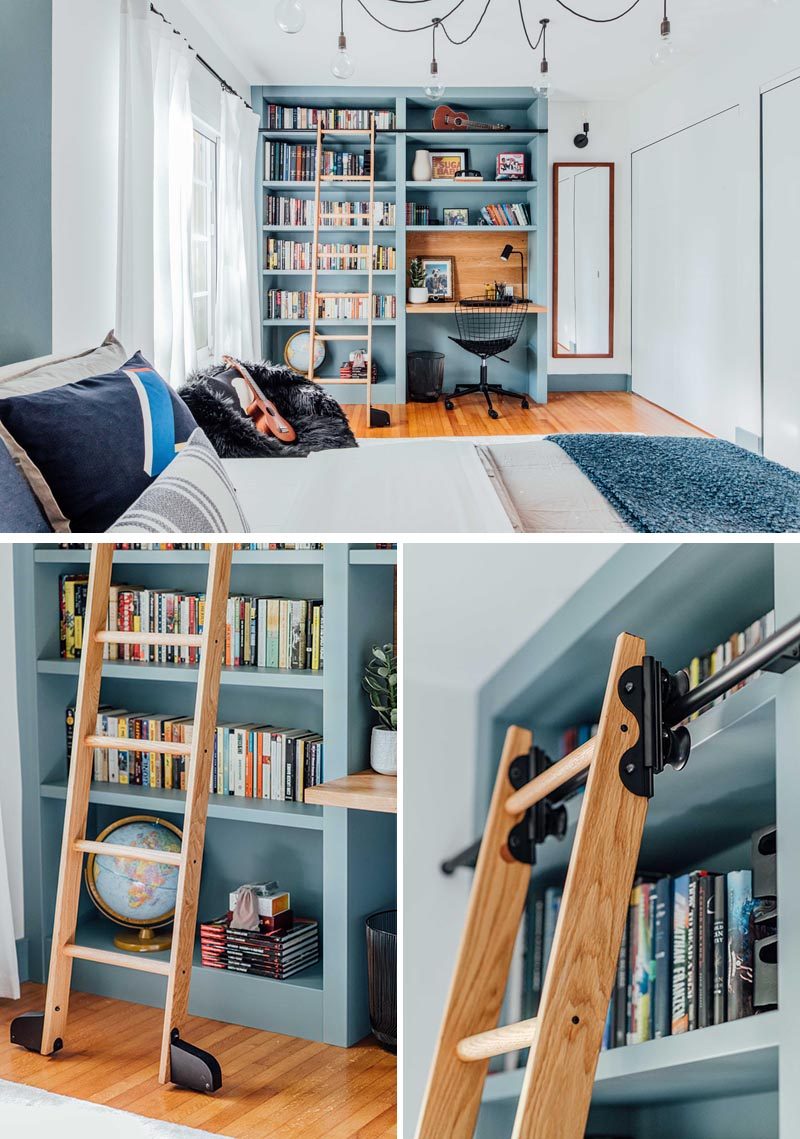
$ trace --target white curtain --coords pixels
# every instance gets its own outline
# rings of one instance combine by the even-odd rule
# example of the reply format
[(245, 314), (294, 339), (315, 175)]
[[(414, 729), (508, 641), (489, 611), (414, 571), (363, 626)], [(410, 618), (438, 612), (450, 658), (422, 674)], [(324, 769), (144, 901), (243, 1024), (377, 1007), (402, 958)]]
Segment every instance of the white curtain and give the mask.
[(255, 176), (259, 119), (237, 96), (223, 90), (221, 97), (221, 125), (218, 154), (217, 275), (214, 343), (216, 356), (231, 355), (249, 361), (261, 359), (259, 284), (257, 259), (258, 243), (256, 219)]
[(23, 937), (21, 766), (18, 721), (13, 594), (13, 546), (3, 544), (0, 548), (0, 720), (3, 724), (3, 746), (0, 755), (0, 998), (19, 998), (19, 981), (15, 939)]
[(196, 363), (190, 277), (193, 130), (190, 93), (190, 75), (194, 57), (188, 43), (150, 10), (148, 0), (122, 0), (120, 147), (120, 187), (118, 257), (117, 334), (130, 351), (140, 347), (159, 372), (177, 388)]

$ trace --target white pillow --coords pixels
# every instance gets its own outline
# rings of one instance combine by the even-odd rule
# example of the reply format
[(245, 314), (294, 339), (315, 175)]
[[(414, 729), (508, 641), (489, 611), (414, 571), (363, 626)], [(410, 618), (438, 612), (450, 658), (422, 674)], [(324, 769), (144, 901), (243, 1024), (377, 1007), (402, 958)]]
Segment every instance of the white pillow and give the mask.
[(233, 487), (217, 454), (202, 430), (198, 427), (191, 435), (183, 450), (126, 511), (110, 529), (115, 532), (200, 534), (215, 533), (249, 533), (250, 529)]
[(128, 355), (112, 331), (107, 336), (102, 345), (79, 354), (51, 361), (40, 366), (0, 375), (0, 398), (37, 393), (94, 376), (116, 371), (122, 363), (128, 359)]

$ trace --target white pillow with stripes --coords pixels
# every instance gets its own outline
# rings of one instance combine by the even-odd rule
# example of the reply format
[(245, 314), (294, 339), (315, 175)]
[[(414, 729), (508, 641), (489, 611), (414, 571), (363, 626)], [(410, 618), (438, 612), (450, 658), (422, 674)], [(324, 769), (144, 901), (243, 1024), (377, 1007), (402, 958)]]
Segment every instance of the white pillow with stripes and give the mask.
[(126, 511), (110, 529), (115, 532), (200, 534), (213, 533), (249, 533), (250, 529), (233, 487), (216, 453), (203, 431), (199, 427), (192, 434), (180, 453)]

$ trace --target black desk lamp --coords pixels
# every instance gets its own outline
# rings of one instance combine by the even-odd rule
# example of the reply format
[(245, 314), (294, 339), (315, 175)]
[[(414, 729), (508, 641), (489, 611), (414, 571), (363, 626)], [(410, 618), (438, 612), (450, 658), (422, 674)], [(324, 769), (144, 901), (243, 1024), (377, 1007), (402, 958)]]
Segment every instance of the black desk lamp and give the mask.
[(525, 270), (524, 255), (520, 250), (515, 250), (511, 244), (506, 244), (503, 249), (500, 255), (500, 259), (505, 262), (509, 261), (511, 255), (515, 254), (520, 257), (521, 267), (520, 266), (521, 276), (521, 295), (520, 299), (524, 302), (528, 300), (526, 296)]

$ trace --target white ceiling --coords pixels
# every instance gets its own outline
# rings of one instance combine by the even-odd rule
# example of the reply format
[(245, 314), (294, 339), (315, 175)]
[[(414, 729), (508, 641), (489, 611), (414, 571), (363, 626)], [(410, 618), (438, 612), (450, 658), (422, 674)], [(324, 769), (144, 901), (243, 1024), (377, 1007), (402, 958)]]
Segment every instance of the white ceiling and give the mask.
[[(663, 0), (641, 0), (629, 16), (608, 25), (594, 25), (574, 17), (554, 0), (522, 0), (531, 37), (538, 33), (538, 19), (549, 16), (548, 49), (555, 97), (573, 99), (625, 99), (659, 80), (662, 70), (649, 62), (657, 43)], [(337, 45), (339, 0), (302, 0), (307, 15), (304, 30), (292, 36), (278, 30), (273, 17), (278, 0), (184, 0), (185, 4), (210, 31), (220, 46), (255, 83), (334, 84), (328, 65)], [(539, 64), (522, 38), (517, 0), (491, 0), (488, 15), (471, 42), (457, 48), (438, 35), (440, 71), (449, 86), (530, 85)], [(382, 29), (369, 19), (356, 0), (345, 0), (345, 24), (349, 48), (357, 63), (352, 85), (422, 86), (430, 58), (430, 31), (402, 36)], [(726, 34), (725, 26), (751, 15), (769, 19), (774, 0), (668, 0), (674, 38), (682, 51), (670, 68), (718, 43)], [(411, 28), (452, 7), (452, 0), (422, 0), (416, 3), (364, 0), (365, 6), (388, 23)], [(453, 38), (465, 35), (474, 25), (486, 0), (467, 0), (447, 24)], [(624, 9), (630, 0), (569, 0), (572, 7), (597, 16), (610, 16)]]

